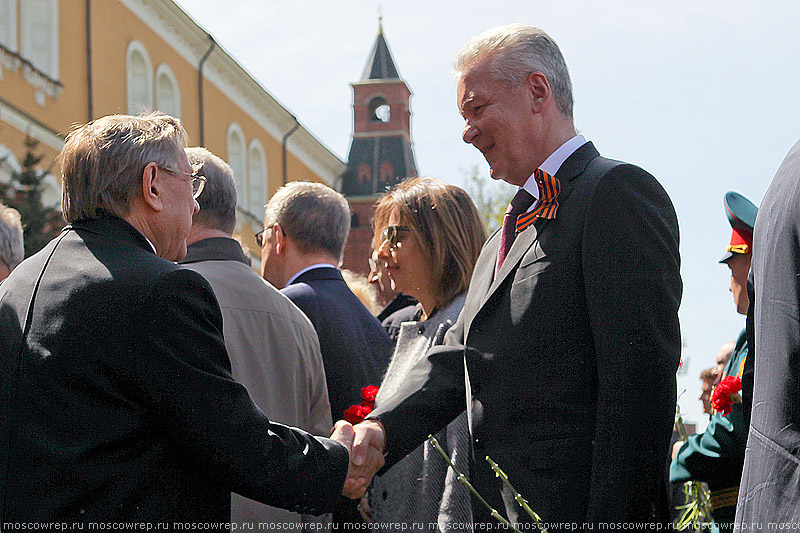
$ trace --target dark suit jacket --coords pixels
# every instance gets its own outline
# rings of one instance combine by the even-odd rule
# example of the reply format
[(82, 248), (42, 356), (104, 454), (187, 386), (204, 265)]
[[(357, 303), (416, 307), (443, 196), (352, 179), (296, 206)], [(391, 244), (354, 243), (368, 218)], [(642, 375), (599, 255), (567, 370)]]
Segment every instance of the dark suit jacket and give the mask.
[(800, 143), (796, 143), (777, 172), (761, 204), (755, 226), (751, 271), (754, 281), (755, 363), (750, 428), (740, 489), (736, 520), (750, 529), (769, 529), (769, 523), (796, 524), (800, 521), (800, 402), (800, 321), (800, 197)]
[(347, 408), (361, 402), (361, 388), (368, 385), (379, 385), (393, 350), (393, 346), (386, 332), (381, 325), (348, 287), (338, 269), (325, 267), (312, 269), (304, 273), (282, 290), (309, 318), (317, 331), (324, 364), (333, 421), (342, 419)]
[(199, 274), (157, 257), (146, 239), (124, 220), (111, 217), (73, 223), (39, 253), (22, 263), (0, 289), (0, 523), (45, 521), (116, 522), (149, 521), (228, 522), (231, 490), (272, 505), (308, 512), (325, 512), (337, 502), (347, 469), (347, 451), (338, 443), (270, 422), (252, 402), (245, 388), (233, 380), (223, 340), (221, 312), (210, 286)]
[[(496, 279), (494, 273), (500, 234), (490, 236), (478, 260), (463, 311), (443, 346), (431, 349), (432, 372), (423, 388), (391, 412), (376, 412), (386, 426), (390, 465), (465, 408), (464, 358), (468, 367), (471, 392), (471, 417), (476, 463), (471, 475), (475, 486), (497, 509), (503, 509), (499, 482), (488, 469), (483, 457), (487, 454), (502, 467), (531, 506), (546, 522), (625, 522), (660, 519), (667, 509), (657, 508), (674, 416), (680, 337), (677, 313), (682, 289), (679, 273), (678, 230), (675, 212), (665, 191), (653, 177), (638, 167), (601, 158), (591, 143), (586, 143), (565, 161), (555, 176), (561, 181), (560, 206), (555, 220), (540, 220), (517, 236)], [(526, 519), (517, 506), (504, 497), (511, 518)]]

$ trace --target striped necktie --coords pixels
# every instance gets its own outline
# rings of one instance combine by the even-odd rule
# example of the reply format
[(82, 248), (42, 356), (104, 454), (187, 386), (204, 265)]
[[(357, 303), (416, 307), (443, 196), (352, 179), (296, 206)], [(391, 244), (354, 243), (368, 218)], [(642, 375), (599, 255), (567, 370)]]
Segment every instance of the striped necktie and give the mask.
[(552, 219), (556, 217), (557, 210), (559, 206), (557, 199), (560, 192), (560, 184), (557, 178), (537, 168), (534, 173), (534, 178), (537, 184), (539, 191), (539, 200), (535, 207), (530, 211), (517, 218), (516, 227), (516, 234), (522, 232), (534, 222), (536, 218)]

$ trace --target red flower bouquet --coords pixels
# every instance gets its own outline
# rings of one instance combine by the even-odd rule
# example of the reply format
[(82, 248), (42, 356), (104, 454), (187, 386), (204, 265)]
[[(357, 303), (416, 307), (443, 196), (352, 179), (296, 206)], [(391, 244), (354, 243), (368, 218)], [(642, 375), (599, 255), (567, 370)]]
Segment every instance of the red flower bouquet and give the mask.
[(344, 411), (344, 420), (352, 424), (356, 424), (363, 421), (369, 413), (373, 410), (375, 401), (379, 388), (379, 387), (373, 385), (369, 385), (362, 388), (361, 395), (363, 401), (359, 404), (353, 405)]
[(713, 392), (711, 401), (714, 410), (726, 416), (731, 412), (733, 404), (741, 401), (741, 397), (738, 393), (741, 391), (742, 387), (741, 379), (737, 376), (727, 376), (718, 383)]

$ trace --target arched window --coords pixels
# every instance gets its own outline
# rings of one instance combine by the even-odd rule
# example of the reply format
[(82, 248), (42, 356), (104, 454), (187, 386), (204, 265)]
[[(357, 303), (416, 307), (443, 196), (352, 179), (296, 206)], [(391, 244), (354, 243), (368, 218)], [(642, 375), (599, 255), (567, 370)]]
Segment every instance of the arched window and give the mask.
[(371, 122), (381, 122), (386, 123), (390, 121), (390, 107), (387, 102), (383, 97), (378, 96), (372, 99), (369, 104), (369, 116)]
[(30, 62), (37, 69), (54, 79), (58, 79), (59, 74), (58, 55), (58, 0), (26, 0), (21, 2), (20, 19), (21, 55)]
[(250, 144), (248, 158), (249, 194), (249, 211), (260, 218), (263, 216), (264, 208), (266, 203), (267, 179), (267, 171), (266, 160), (263, 148), (261, 144), (257, 139), (253, 139)]
[(357, 171), (357, 178), (359, 183), (371, 183), (371, 166), (367, 163), (363, 162), (358, 164)]
[(395, 172), (392, 164), (388, 161), (384, 161), (380, 167), (380, 178), (383, 183), (391, 183), (395, 181)]
[(145, 48), (140, 42), (134, 40), (129, 43), (127, 54), (127, 112), (134, 115), (146, 111), (153, 110), (152, 69), (150, 59)]
[(233, 171), (238, 195), (238, 205), (246, 209), (248, 205), (247, 200), (247, 196), (246, 155), (244, 137), (242, 130), (236, 123), (231, 123), (228, 129), (227, 136), (227, 161)]
[(156, 82), (155, 86), (156, 100), (156, 109), (180, 119), (180, 93), (177, 81), (171, 69), (165, 64), (160, 64), (156, 71)]

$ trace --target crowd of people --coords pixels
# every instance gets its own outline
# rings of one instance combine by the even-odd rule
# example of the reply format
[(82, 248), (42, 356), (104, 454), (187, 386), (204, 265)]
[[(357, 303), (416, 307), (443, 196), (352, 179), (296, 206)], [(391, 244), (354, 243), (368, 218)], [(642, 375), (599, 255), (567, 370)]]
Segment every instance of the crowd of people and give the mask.
[[(667, 482), (704, 481), (711, 487), (716, 528), (767, 529), (770, 523), (800, 524), (800, 415), (795, 357), (800, 353), (799, 147), (790, 153), (759, 210), (735, 192), (724, 200), (733, 235), (725, 257), (737, 310), (749, 316), (748, 327), (728, 351), (733, 355), (708, 376), (709, 428), (674, 447), (668, 471), (681, 343), (678, 314), (682, 291), (677, 217), (669, 197), (654, 176), (634, 165), (606, 158), (574, 127), (572, 85), (565, 60), (554, 40), (539, 28), (515, 24), (489, 30), (471, 39), (456, 56), (457, 102), (465, 123), (462, 139), (483, 153), (493, 178), (518, 186), (500, 229), (488, 238), (476, 207), (463, 189), (429, 178), (409, 178), (384, 194), (376, 205), (370, 282), (376, 289), (365, 307), (340, 269), (351, 218), (343, 195), (319, 183), (291, 182), (277, 190), (265, 207), (259, 276), (236, 237), (236, 187), (231, 167), (203, 147), (189, 147), (181, 121), (162, 113), (105, 116), (73, 130), (59, 156), (65, 229), (41, 251), (23, 261), (20, 216), (0, 205), (0, 266), (11, 272), (0, 288), (0, 530), (33, 529), (48, 524), (183, 528), (336, 529), (341, 528), (448, 530), (493, 525), (498, 511), (519, 528), (584, 529), (666, 525), (671, 519)], [(742, 380), (742, 398), (729, 412), (715, 411), (718, 392), (729, 377)], [(497, 461), (545, 525), (523, 510), (510, 489), (483, 458)], [(474, 498), (449, 462), (483, 495)], [(447, 460), (424, 441), (435, 434)]]

